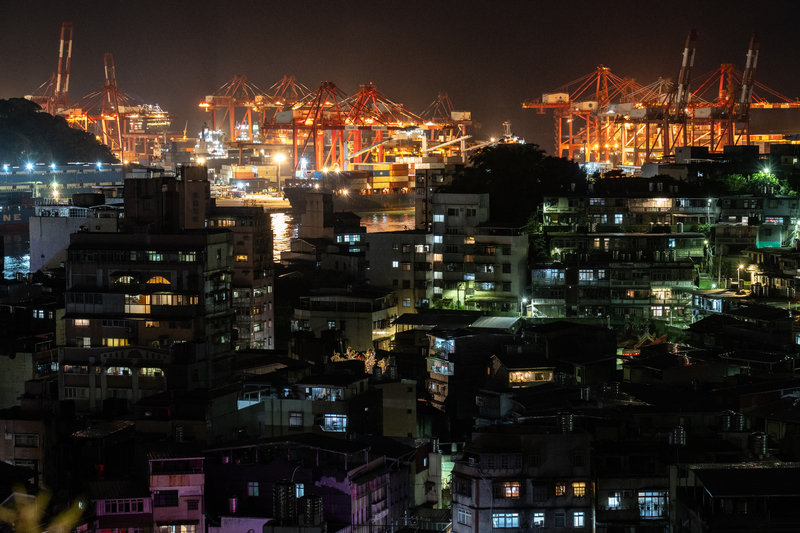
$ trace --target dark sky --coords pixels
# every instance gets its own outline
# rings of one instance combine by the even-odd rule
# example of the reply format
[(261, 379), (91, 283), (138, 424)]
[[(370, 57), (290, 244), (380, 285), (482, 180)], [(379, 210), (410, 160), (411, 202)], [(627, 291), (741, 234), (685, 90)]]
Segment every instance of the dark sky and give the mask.
[[(515, 133), (552, 151), (552, 117), (521, 109), (521, 102), (557, 89), (605, 64), (616, 74), (648, 85), (660, 76), (676, 79), (686, 36), (692, 27), (700, 32), (694, 73), (699, 76), (729, 62), (742, 69), (751, 33), (758, 30), (762, 40), (756, 79), (792, 98), (800, 97), (800, 1), (714, 1), (706, 0), (657, 2), (612, 0), (594, 1), (443, 1), (357, 2), (312, 0), (258, 1), (71, 1), (0, 0), (0, 99), (29, 94), (55, 71), (61, 22), (74, 23), (74, 42), (70, 93), (73, 99), (103, 87), (103, 54), (114, 54), (119, 86), (125, 92), (161, 106), (178, 116), (173, 128), (180, 131), (188, 119), (190, 136), (198, 130), (206, 116), (196, 105), (239, 72), (264, 90), (288, 73), (313, 89), (323, 80), (333, 81), (349, 95), (370, 81), (389, 98), (419, 113), (442, 92), (448, 92), (456, 108), (472, 111), (474, 120), (483, 124), (478, 137), (499, 136), (503, 120), (511, 120)], [(800, 132), (800, 114), (754, 118), (757, 130), (775, 129), (777, 123), (789, 130)]]

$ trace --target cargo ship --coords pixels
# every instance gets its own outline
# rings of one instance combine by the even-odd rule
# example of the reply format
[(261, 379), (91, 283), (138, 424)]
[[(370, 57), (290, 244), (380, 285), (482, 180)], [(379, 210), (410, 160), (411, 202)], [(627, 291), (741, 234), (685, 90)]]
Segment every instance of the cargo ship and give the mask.
[(34, 215), (35, 211), (34, 202), (30, 192), (26, 191), (24, 192), (0, 193), (0, 234), (23, 233), (27, 234), (28, 230), (30, 217)]

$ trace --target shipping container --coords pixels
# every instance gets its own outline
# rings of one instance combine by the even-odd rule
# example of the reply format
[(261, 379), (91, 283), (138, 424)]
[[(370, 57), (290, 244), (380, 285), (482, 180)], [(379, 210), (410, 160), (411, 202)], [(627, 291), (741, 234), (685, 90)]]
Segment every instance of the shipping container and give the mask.
[(569, 103), (569, 93), (552, 93), (550, 94), (543, 94), (542, 98), (542, 102), (546, 104), (565, 103)]
[(457, 121), (467, 121), (471, 120), (471, 111), (451, 111), (451, 119)]

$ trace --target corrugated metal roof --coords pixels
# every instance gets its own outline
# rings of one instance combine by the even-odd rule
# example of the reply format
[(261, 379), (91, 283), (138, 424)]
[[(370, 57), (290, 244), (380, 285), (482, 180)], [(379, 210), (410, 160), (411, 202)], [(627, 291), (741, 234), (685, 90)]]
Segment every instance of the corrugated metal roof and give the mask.
[(470, 327), (475, 328), (507, 329), (511, 328), (522, 319), (519, 317), (505, 317), (485, 316), (480, 318), (471, 324)]
[(135, 422), (126, 420), (116, 420), (114, 421), (104, 422), (83, 430), (78, 431), (72, 434), (73, 437), (80, 438), (102, 438), (135, 425)]

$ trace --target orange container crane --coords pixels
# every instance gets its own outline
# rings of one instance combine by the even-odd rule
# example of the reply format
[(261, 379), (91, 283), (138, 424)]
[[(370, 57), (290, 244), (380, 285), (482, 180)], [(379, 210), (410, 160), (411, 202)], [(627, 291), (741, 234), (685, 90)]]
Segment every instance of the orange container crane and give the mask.
[(607, 160), (620, 149), (620, 138), (622, 134), (622, 125), (613, 120), (613, 113), (608, 112), (610, 106), (617, 102), (631, 101), (635, 103), (634, 95), (644, 88), (632, 79), (619, 77), (601, 64), (596, 70), (561, 87), (557, 92), (543, 95), (542, 99), (528, 100), (521, 105), (526, 109), (536, 109), (541, 115), (551, 108), (554, 112), (555, 126), (555, 149), (558, 156), (572, 158), (576, 151), (582, 152), (585, 161), (596, 160)]
[(455, 109), (449, 97), (448, 93), (439, 93), (436, 100), (431, 103), (419, 116), (425, 121), (425, 127), (429, 129), (430, 133), (429, 138), (431, 141), (439, 139), (442, 142), (448, 142), (462, 136), (466, 135), (466, 127), (472, 125), (471, 114), (469, 111), (460, 111)]
[[(240, 140), (253, 142), (253, 122), (252, 111), (262, 112), (264, 107), (269, 104), (270, 98), (266, 93), (247, 80), (246, 76), (237, 73), (232, 79), (217, 90), (214, 94), (206, 96), (205, 100), (198, 105), (211, 114), (212, 129), (217, 131), (217, 112), (221, 109), (225, 111), (222, 120), (223, 124), (227, 118), (229, 122), (229, 139), (231, 143)], [(236, 127), (236, 108), (244, 108), (244, 114), (239, 128)]]
[[(372, 131), (371, 145), (375, 145), (377, 162), (384, 162), (384, 136), (388, 138), (389, 132), (411, 128), (415, 129), (423, 127), (425, 120), (392, 101), (379, 92), (373, 83), (360, 86), (360, 90), (346, 101), (349, 110), (347, 117), (348, 143), (352, 143), (351, 153), (357, 154), (362, 151), (365, 139), (365, 131)], [(355, 163), (362, 162), (361, 155), (357, 155), (352, 158)]]

